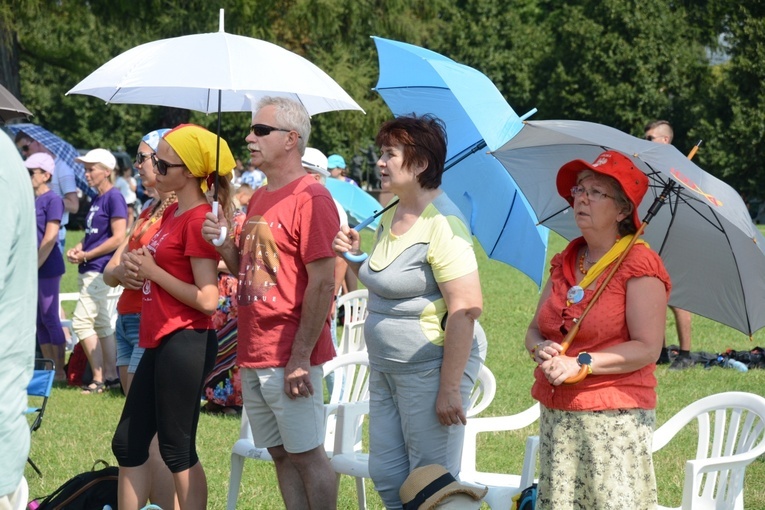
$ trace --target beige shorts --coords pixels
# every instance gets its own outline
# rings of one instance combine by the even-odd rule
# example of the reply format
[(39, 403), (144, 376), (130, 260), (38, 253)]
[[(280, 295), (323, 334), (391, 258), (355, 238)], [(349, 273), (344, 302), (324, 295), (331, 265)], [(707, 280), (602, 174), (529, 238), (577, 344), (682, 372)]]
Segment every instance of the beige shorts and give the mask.
[(93, 271), (78, 275), (80, 294), (72, 318), (72, 328), (79, 339), (84, 339), (96, 335), (101, 338), (115, 334), (114, 323), (116, 319), (116, 305), (120, 295), (114, 292), (112, 288), (106, 285), (103, 280), (103, 274)]
[(311, 370), (311, 379), (314, 389), (314, 395), (310, 398), (302, 398), (290, 399), (284, 392), (284, 368), (248, 369), (244, 368), (240, 369), (244, 407), (248, 417), (252, 431), (254, 444), (260, 448), (268, 448), (282, 445), (288, 453), (301, 453), (309, 451), (324, 443), (325, 427), (323, 396), (323, 372), (321, 366), (313, 366)]

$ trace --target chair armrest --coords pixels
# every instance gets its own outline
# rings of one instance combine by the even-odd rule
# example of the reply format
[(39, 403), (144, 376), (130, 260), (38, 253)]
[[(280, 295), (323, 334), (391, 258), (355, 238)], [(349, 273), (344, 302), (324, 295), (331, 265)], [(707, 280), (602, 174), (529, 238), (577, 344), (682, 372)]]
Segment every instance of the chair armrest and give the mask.
[(539, 402), (535, 404), (523, 412), (508, 416), (472, 418), (468, 419), (467, 424), (465, 427), (462, 459), (461, 466), (461, 472), (472, 473), (477, 472), (476, 463), (477, 437), (478, 433), (491, 432), (502, 432), (522, 429), (534, 423), (540, 417), (540, 411)]

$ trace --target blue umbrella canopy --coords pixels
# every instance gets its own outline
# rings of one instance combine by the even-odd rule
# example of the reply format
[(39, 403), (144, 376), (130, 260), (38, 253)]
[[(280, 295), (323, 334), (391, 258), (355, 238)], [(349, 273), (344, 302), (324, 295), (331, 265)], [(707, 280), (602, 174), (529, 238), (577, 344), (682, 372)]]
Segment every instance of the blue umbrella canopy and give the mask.
[(480, 72), (427, 49), (373, 36), (378, 52), (380, 75), (375, 89), (396, 116), (414, 113), (419, 115), (432, 114), (444, 121), (448, 139), (446, 168), (441, 187), (464, 214), (473, 233), (490, 258), (504, 262), (518, 269), (540, 285), (545, 264), (548, 234), (547, 228), (538, 226), (535, 214), (507, 171), (487, 150), (496, 150), (522, 129), (522, 119), (516, 114), (490, 79)]
[[(358, 186), (335, 178), (326, 178), (326, 186), (334, 199), (338, 201), (355, 222), (351, 222), (352, 225), (359, 223), (383, 209), (383, 207), (378, 200)], [(367, 226), (372, 229), (376, 229), (379, 223), (379, 218), (376, 218)]]

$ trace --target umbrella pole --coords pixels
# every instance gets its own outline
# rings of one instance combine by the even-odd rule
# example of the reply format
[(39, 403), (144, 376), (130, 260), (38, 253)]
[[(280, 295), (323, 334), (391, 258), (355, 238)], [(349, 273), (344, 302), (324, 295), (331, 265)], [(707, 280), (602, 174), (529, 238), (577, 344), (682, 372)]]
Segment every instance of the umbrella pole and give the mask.
[[(642, 234), (645, 228), (650, 222), (664, 204), (675, 186), (674, 181), (670, 180), (665, 186), (661, 193), (654, 201), (637, 231), (626, 248), (620, 255), (614, 263), (603, 281), (596, 290), (592, 298), (578, 319), (574, 319), (574, 326), (570, 329), (561, 343), (562, 346), (561, 355), (564, 355), (577, 335), (582, 322), (599, 298), (629, 252)], [(582, 365), (578, 374), (565, 380), (564, 384), (570, 385), (580, 382), (587, 376), (588, 368), (586, 365)]]
[[(218, 202), (219, 174), (219, 168), (221, 121), (221, 109), (222, 89), (218, 89), (218, 106), (217, 129), (216, 158), (216, 162), (213, 197), (212, 212), (216, 219), (218, 218), (219, 203)], [(227, 233), (227, 226), (221, 226), (221, 231), (218, 238), (213, 240), (213, 244), (216, 246), (220, 246), (224, 243)], [(221, 17), (222, 15), (222, 8), (221, 10)]]

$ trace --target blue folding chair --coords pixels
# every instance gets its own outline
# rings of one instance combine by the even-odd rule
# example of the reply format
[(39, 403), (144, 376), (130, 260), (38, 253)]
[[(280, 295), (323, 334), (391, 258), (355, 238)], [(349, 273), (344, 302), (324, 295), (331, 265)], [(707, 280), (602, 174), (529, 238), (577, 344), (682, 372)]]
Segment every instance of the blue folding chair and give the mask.
[[(26, 415), (33, 415), (34, 417), (30, 425), (30, 432), (33, 432), (40, 428), (44, 415), (48, 400), (51, 394), (55, 373), (55, 364), (52, 359), (44, 358), (37, 358), (35, 361), (35, 367), (33, 376), (27, 388), (28, 402), (28, 407), (25, 412)], [(43, 476), (40, 470), (30, 457), (28, 457), (28, 462), (39, 476)]]

